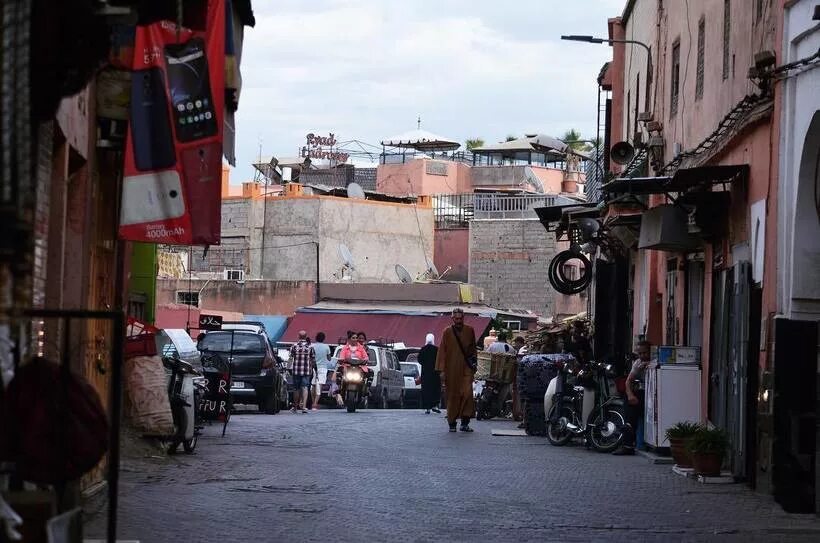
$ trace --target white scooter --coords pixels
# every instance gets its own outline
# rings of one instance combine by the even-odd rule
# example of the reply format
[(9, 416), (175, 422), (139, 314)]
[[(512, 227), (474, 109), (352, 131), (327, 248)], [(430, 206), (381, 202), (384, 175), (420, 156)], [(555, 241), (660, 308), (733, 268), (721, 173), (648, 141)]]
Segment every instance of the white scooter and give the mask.
[(181, 443), (186, 453), (190, 454), (194, 452), (201, 428), (199, 424), (198, 409), (205, 387), (202, 374), (189, 363), (182, 360), (175, 356), (163, 357), (163, 365), (172, 372), (168, 384), (168, 391), (175, 431), (171, 438), (168, 450), (168, 454), (175, 454)]

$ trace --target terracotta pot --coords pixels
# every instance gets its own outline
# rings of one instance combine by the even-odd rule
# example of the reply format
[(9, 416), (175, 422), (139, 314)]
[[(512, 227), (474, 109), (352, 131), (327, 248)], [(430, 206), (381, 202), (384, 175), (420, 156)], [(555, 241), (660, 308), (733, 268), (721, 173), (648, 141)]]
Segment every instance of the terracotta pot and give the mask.
[(688, 438), (669, 438), (671, 454), (676, 464), (682, 468), (692, 468), (692, 460), (690, 455), (686, 448), (688, 440)]
[(723, 455), (719, 453), (691, 453), (692, 461), (695, 473), (699, 475), (710, 476), (719, 476), (721, 472), (721, 468), (723, 459)]

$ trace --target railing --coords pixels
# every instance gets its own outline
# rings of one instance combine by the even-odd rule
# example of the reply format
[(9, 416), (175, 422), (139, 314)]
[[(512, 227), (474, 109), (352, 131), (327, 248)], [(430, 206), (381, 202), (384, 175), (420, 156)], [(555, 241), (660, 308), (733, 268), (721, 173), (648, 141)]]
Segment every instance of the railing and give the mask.
[(436, 229), (450, 229), (467, 228), (470, 220), (515, 219), (534, 219), (538, 217), (533, 209), (540, 207), (578, 203), (576, 200), (559, 195), (530, 194), (518, 195), (488, 194), (470, 193), (469, 194), (439, 195), (433, 196), (433, 207)]

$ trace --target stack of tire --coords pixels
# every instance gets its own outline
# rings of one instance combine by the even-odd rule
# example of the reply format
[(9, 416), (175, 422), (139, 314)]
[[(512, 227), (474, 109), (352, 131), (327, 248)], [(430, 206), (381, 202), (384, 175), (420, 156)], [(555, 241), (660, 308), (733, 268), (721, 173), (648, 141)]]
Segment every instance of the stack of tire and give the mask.
[(544, 396), (551, 380), (558, 375), (560, 363), (568, 363), (575, 359), (569, 354), (535, 354), (526, 356), (520, 360), (517, 375), (517, 382), (519, 394), (522, 403), (524, 419), (524, 429), (528, 435), (542, 436), (546, 435), (546, 422), (544, 410)]

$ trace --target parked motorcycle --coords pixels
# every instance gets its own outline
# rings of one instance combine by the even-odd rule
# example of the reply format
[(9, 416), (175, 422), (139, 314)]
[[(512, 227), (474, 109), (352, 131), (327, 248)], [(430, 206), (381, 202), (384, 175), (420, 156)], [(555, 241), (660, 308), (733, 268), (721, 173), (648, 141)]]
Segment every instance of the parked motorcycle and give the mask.
[(205, 393), (205, 385), (201, 373), (194, 368), (191, 364), (180, 359), (176, 356), (169, 356), (162, 359), (165, 367), (172, 372), (167, 387), (175, 431), (168, 448), (168, 454), (175, 454), (180, 444), (182, 444), (185, 452), (189, 454), (194, 452), (202, 426), (201, 416), (198, 408)]
[(336, 374), (340, 394), (344, 401), (345, 407), (349, 413), (354, 413), (359, 406), (366, 407), (368, 397), (373, 378), (373, 372), (367, 367), (367, 360), (361, 360), (354, 358), (346, 360), (339, 360)]
[(612, 365), (592, 362), (580, 370), (573, 377), (573, 370), (565, 366), (551, 382), (545, 395), (545, 408), (547, 423), (547, 437), (551, 444), (558, 446), (564, 445), (576, 437), (584, 437), (586, 443), (601, 452), (612, 452), (621, 444), (625, 422), (623, 414), (623, 400), (612, 392)]

